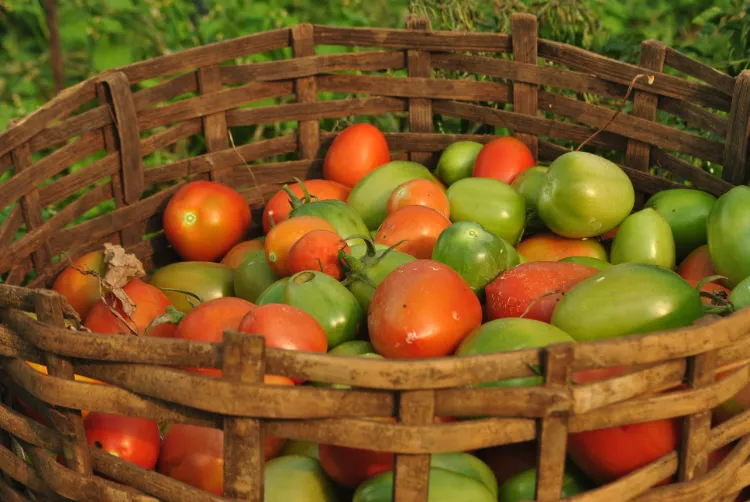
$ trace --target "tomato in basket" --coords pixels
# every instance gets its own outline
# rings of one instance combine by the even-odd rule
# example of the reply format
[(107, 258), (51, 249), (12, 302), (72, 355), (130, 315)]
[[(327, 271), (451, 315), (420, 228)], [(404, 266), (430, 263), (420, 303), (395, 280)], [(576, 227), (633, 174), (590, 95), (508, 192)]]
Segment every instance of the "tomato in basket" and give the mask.
[(152, 469), (156, 466), (161, 447), (161, 438), (157, 421), (138, 417), (117, 415), (97, 412), (90, 412), (84, 421), (87, 443), (122, 459), (133, 463), (145, 469)]
[(512, 136), (506, 136), (492, 140), (481, 149), (475, 160), (472, 173), (472, 177), (485, 178), (493, 178), (511, 184), (517, 175), (535, 165), (535, 160), (531, 151), (525, 143)]
[(351, 254), (349, 246), (339, 234), (326, 230), (314, 230), (307, 233), (291, 247), (288, 257), (289, 270), (293, 274), (308, 270), (320, 271), (338, 280), (343, 279), (344, 275), (338, 256), (339, 251)]
[(340, 183), (348, 187), (352, 187), (363, 177), (368, 173), (391, 160), (389, 149), (385, 136), (377, 127), (367, 123), (360, 123), (349, 126), (339, 133), (333, 141), (324, 158), (323, 175), (325, 179)]
[(402, 208), (416, 205), (425, 206), (434, 209), (447, 218), (450, 216), (450, 205), (444, 190), (432, 181), (424, 179), (415, 179), (403, 183), (396, 188), (391, 195), (388, 201), (388, 215), (392, 214)]
[(676, 270), (679, 275), (688, 280), (695, 280), (699, 281), (705, 278), (717, 275), (711, 260), (711, 256), (709, 252), (708, 245), (704, 245), (697, 248), (688, 255), (679, 265)]
[(540, 261), (558, 261), (570, 257), (590, 257), (605, 261), (608, 261), (607, 251), (596, 239), (571, 239), (562, 237), (549, 233), (541, 233), (523, 240), (516, 246), (516, 250), (529, 262)]
[[(292, 210), (291, 200), (289, 195), (285, 190), (281, 189), (273, 195), (264, 208), (262, 218), (262, 223), (265, 235), (269, 232), (272, 227), (289, 218), (289, 215)], [(313, 197), (313, 200), (338, 200), (343, 202), (347, 201), (351, 188), (331, 180), (310, 179), (304, 181), (304, 187), (308, 194)], [(288, 187), (294, 195), (301, 198), (305, 195), (300, 183), (289, 184)]]
[(230, 249), (230, 250), (222, 259), (220, 263), (228, 266), (235, 270), (239, 267), (247, 256), (255, 251), (264, 250), (264, 245), (265, 237), (261, 237), (254, 239), (240, 242)]
[(53, 290), (63, 295), (69, 303), (82, 319), (85, 319), (89, 312), (101, 297), (101, 290), (97, 276), (81, 273), (91, 271), (103, 277), (105, 273), (105, 256), (103, 251), (97, 250), (86, 254), (80, 257), (62, 271), (56, 279), (52, 287)]
[(278, 276), (283, 277), (292, 275), (289, 266), (288, 260), (291, 249), (300, 239), (308, 233), (314, 230), (325, 230), (336, 233), (335, 227), (330, 223), (324, 219), (316, 216), (297, 216), (283, 221), (271, 229), (266, 238), (265, 243), (265, 248), (266, 258), (270, 267)]
[(442, 231), (451, 225), (450, 220), (436, 210), (422, 205), (413, 205), (404, 207), (388, 215), (379, 228), (375, 238), (375, 243), (387, 246), (399, 245), (394, 249), (417, 258), (426, 259), (431, 258), (435, 244)]

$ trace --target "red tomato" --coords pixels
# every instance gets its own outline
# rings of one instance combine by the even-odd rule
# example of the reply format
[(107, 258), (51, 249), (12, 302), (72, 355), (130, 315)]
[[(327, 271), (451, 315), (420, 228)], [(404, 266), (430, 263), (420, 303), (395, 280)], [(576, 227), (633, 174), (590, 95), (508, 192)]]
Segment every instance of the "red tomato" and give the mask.
[[(114, 308), (127, 323), (127, 326), (111, 312), (103, 300), (99, 300), (90, 311), (84, 322), (85, 327), (96, 333), (111, 334), (132, 334), (128, 326), (134, 329), (138, 335), (144, 335), (146, 329), (155, 318), (166, 313), (166, 307), (173, 305), (166, 295), (159, 289), (137, 278), (133, 278), (122, 289), (135, 305), (135, 311), (128, 316), (123, 309), (122, 302), (111, 293), (105, 295), (108, 304)], [(160, 324), (149, 331), (149, 336), (168, 336), (175, 330), (175, 326), (171, 324)]]
[(567, 257), (582, 256), (596, 258), (607, 262), (607, 253), (603, 246), (595, 239), (577, 239), (561, 237), (555, 234), (547, 233), (532, 236), (520, 242), (516, 247), (517, 252), (523, 256), (527, 262), (544, 261), (558, 261)]
[(596, 268), (576, 263), (560, 262), (532, 262), (518, 265), (503, 272), (485, 288), (486, 296), (486, 307), (488, 320), (510, 317), (523, 317), (549, 323), (561, 295), (586, 278), (599, 272)]
[[(310, 179), (303, 182), (304, 187), (308, 194), (312, 196), (316, 196), (318, 200), (339, 200), (346, 202), (348, 198), (351, 188), (333, 181), (317, 179)], [(289, 196), (282, 188), (269, 200), (264, 209), (262, 219), (263, 229), (266, 234), (270, 231), (271, 227), (270, 221), (273, 220), (274, 225), (278, 224), (288, 218), (292, 208)], [(296, 196), (302, 198), (304, 193), (299, 183), (294, 183), (288, 187)]]
[(305, 270), (314, 270), (323, 272), (338, 280), (343, 279), (344, 273), (339, 262), (338, 255), (339, 249), (351, 255), (350, 247), (337, 233), (326, 230), (314, 230), (306, 234), (295, 243), (289, 251), (288, 260), (289, 269), (292, 275)]
[[(717, 296), (720, 299), (728, 303), (731, 290), (715, 282), (710, 282), (705, 284), (701, 287), (701, 291)], [(707, 297), (702, 297), (703, 303), (707, 305), (714, 305), (712, 299)], [(691, 279), (686, 279), (693, 287), (697, 287), (699, 280)], [(722, 305), (720, 302), (716, 305)]]
[(143, 418), (117, 415), (95, 412), (90, 412), (84, 421), (87, 443), (97, 447), (124, 460), (131, 462), (145, 469), (153, 469), (156, 465), (159, 456), (161, 445), (161, 438), (158, 424), (153, 420)]
[(79, 270), (96, 272), (101, 278), (105, 274), (104, 251), (94, 251), (80, 257), (62, 271), (53, 284), (52, 289), (64, 296), (73, 309), (80, 315), (81, 319), (85, 319), (89, 312), (101, 297), (98, 277), (91, 275), (82, 274)]
[(420, 205), (404, 207), (387, 216), (380, 226), (375, 237), (375, 243), (390, 246), (404, 240), (396, 249), (401, 252), (419, 259), (430, 259), (437, 240), (440, 235), (451, 223), (449, 219), (434, 209)]
[(237, 191), (223, 184), (209, 181), (194, 181), (183, 186), (168, 202), (163, 217), (163, 228), (168, 241), (185, 261), (215, 261), (223, 256), (246, 235), (250, 227), (252, 218), (248, 203)]
[(314, 230), (326, 230), (336, 234), (336, 230), (331, 223), (322, 218), (314, 216), (298, 216), (283, 221), (270, 230), (266, 238), (264, 247), (267, 261), (270, 267), (278, 276), (283, 277), (292, 275), (289, 268), (288, 257), (290, 251), (296, 242), (308, 233)]
[(257, 238), (255, 239), (241, 242), (235, 245), (222, 259), (220, 263), (228, 266), (236, 270), (242, 263), (247, 255), (255, 251), (264, 250), (264, 238)]
[(717, 274), (713, 266), (708, 247), (708, 245), (702, 245), (691, 252), (680, 264), (676, 270), (678, 274), (687, 280), (701, 281), (703, 279)]
[(474, 329), (481, 324), (482, 318), (481, 304), (471, 289), (456, 271), (441, 263), (433, 260), (416, 260), (401, 265), (387, 275), (375, 291), (368, 311), (368, 326), (371, 342), (378, 353), (388, 358), (417, 358), (440, 357), (452, 354), (464, 338)]
[(535, 161), (532, 153), (525, 143), (511, 136), (497, 138), (487, 143), (480, 151), (475, 160), (472, 175), (474, 177), (494, 178), (509, 184), (523, 171), (534, 166)]
[[(187, 313), (178, 324), (173, 336), (175, 338), (217, 343), (223, 341), (223, 330), (237, 330), (240, 322), (247, 313), (256, 308), (255, 304), (239, 298), (231, 297), (220, 297), (202, 303)], [(185, 368), (186, 370), (198, 373), (220, 377), (222, 376), (222, 370), (210, 368)]]
[[(288, 305), (271, 303), (260, 306), (247, 313), (239, 323), (238, 331), (261, 335), (265, 338), (267, 347), (313, 352), (326, 353), (328, 348), (328, 340), (325, 331), (319, 322), (311, 315), (296, 307)], [(303, 379), (294, 379), (295, 383), (303, 383)]]
[(328, 180), (335, 181), (351, 188), (365, 175), (376, 168), (391, 161), (388, 145), (382, 132), (373, 125), (366, 123), (360, 123), (348, 127), (336, 136), (325, 156), (323, 168), (323, 177)]
[(437, 211), (447, 218), (449, 218), (450, 212), (450, 205), (444, 189), (439, 186), (434, 182), (430, 180), (418, 178), (413, 180), (408, 181), (398, 186), (392, 193), (388, 201), (387, 210), (387, 214), (391, 214), (404, 207), (416, 205), (429, 207)]

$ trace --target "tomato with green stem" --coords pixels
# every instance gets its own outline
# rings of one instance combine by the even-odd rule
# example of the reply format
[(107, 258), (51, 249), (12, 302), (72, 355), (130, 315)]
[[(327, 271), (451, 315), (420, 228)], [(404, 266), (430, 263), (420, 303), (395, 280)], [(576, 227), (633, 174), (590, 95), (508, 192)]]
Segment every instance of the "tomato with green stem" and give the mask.
[(311, 200), (321, 201), (326, 200), (338, 200), (343, 202), (347, 201), (351, 189), (339, 183), (330, 180), (314, 179), (304, 180), (304, 190), (301, 182), (297, 182), (288, 186), (288, 191), (285, 187), (275, 193), (265, 205), (262, 215), (262, 222), (264, 234), (268, 234), (272, 227), (289, 218), (289, 215), (292, 210), (292, 199), (289, 194), (290, 190), (297, 198), (303, 198), (306, 194), (310, 196)]
[(325, 230), (314, 230), (306, 234), (293, 245), (288, 256), (289, 269), (292, 274), (308, 270), (320, 271), (338, 280), (343, 279), (344, 275), (338, 257), (339, 252), (350, 253), (350, 248), (346, 241), (337, 233)]

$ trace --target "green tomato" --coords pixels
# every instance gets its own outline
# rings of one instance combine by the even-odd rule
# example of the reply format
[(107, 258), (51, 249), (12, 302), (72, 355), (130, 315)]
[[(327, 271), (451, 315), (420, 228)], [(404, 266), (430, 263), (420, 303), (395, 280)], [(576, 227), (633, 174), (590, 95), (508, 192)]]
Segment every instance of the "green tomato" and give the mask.
[(463, 452), (453, 452), (449, 453), (439, 453), (431, 455), (430, 468), (437, 468), (461, 474), (480, 482), (486, 486), (496, 498), (498, 494), (498, 484), (496, 476), (490, 467), (483, 461), (474, 455)]
[(656, 265), (636, 263), (624, 263), (612, 267), (587, 278), (571, 288), (558, 304), (552, 317), (551, 324), (560, 328), (577, 341), (590, 341), (685, 327), (704, 315), (704, 307), (698, 291), (675, 272)]
[(235, 272), (234, 279), (234, 291), (236, 296), (251, 302), (255, 304), (260, 294), (280, 278), (271, 269), (266, 259), (264, 250), (258, 250), (247, 255)]
[(613, 265), (606, 261), (596, 258), (585, 256), (574, 256), (570, 257), (567, 257), (558, 261), (565, 262), (577, 263), (590, 266), (598, 269), (599, 270), (606, 270), (612, 267)]
[(450, 205), (450, 218), (452, 222), (471, 221), (478, 223), (490, 232), (514, 245), (519, 242), (525, 228), (526, 206), (525, 199), (509, 185), (499, 180), (488, 178), (472, 178), (459, 180), (449, 187), (446, 192)]
[(446, 147), (439, 158), (435, 173), (438, 178), (448, 187), (460, 179), (471, 177), (475, 160), (479, 152), (482, 148), (483, 144), (472, 141), (458, 141)]
[(284, 290), (290, 278), (289, 277), (285, 277), (278, 280), (266, 288), (258, 297), (255, 303), (259, 306), (272, 303), (279, 304), (283, 304), (283, 296)]
[[(311, 202), (302, 203), (290, 212), (290, 218), (301, 216), (312, 216), (319, 217), (327, 221), (331, 224), (342, 239), (347, 239), (352, 236), (357, 235), (369, 236), (369, 229), (360, 216), (353, 208), (346, 203), (339, 200), (320, 200)], [(351, 245), (361, 243), (363, 239), (348, 239), (347, 244)]]
[(505, 245), (500, 238), (484, 229), (480, 224), (470, 221), (462, 221), (451, 225), (442, 232), (436, 242), (433, 250), (432, 259), (445, 264), (457, 271), (482, 302), (484, 298), (484, 287), (508, 267), (508, 258)]
[(332, 482), (326, 475), (318, 459), (305, 455), (285, 455), (273, 459), (266, 463), (264, 471), (264, 502), (338, 502), (339, 498)]
[(200, 303), (197, 299), (180, 291), (188, 292), (198, 296), (202, 302), (221, 297), (234, 296), (234, 279), (235, 271), (229, 266), (211, 262), (189, 261), (173, 263), (160, 268), (150, 278), (150, 284), (162, 290), (177, 309), (185, 313), (193, 309), (192, 303)]
[(506, 251), (507, 259), (508, 263), (506, 269), (509, 269), (517, 265), (526, 261), (518, 252), (515, 247), (503, 239), (501, 239)]
[(734, 287), (729, 297), (730, 302), (732, 303), (737, 310), (750, 306), (750, 275)]
[(720, 275), (727, 277), (732, 285), (738, 284), (750, 275), (750, 187), (742, 185), (732, 189), (718, 199), (707, 220), (707, 236), (709, 251), (716, 272)]
[[(497, 502), (497, 497), (483, 483), (469, 476), (449, 470), (432, 467), (429, 475), (428, 502)], [(393, 476), (393, 471), (388, 471), (368, 479), (358, 487), (351, 502), (392, 502), (394, 485)]]
[[(516, 475), (506, 480), (499, 489), (499, 493), (498, 502), (513, 502), (530, 501), (535, 499), (537, 476), (537, 468), (531, 468)], [(565, 470), (563, 478), (563, 484), (560, 497), (565, 498), (578, 494), (583, 493), (593, 488), (593, 483), (587, 478), (577, 469), (571, 467)]]
[(635, 199), (635, 192), (631, 181), (622, 169), (612, 162), (599, 156), (584, 152), (569, 152), (558, 157), (550, 166), (545, 180), (541, 188), (537, 204), (540, 218), (550, 230), (559, 235), (571, 238), (580, 238), (593, 237), (605, 233), (619, 225), (633, 210)]
[(306, 312), (316, 319), (326, 332), (329, 350), (344, 342), (356, 339), (365, 324), (365, 316), (358, 302), (349, 290), (334, 278), (324, 273), (316, 271), (302, 271), (292, 276), (284, 289), (283, 298), (285, 304), (297, 307)]
[(666, 219), (653, 208), (647, 208), (630, 215), (621, 223), (613, 241), (610, 254), (610, 260), (611, 264), (632, 263), (642, 263), (658, 265), (671, 270), (675, 267), (675, 242), (673, 238), (672, 231)]
[(544, 223), (538, 215), (538, 199), (549, 168), (542, 166), (536, 166), (523, 171), (513, 179), (511, 186), (519, 193), (523, 196), (526, 202), (526, 228), (528, 232), (537, 232), (545, 229)]
[(707, 192), (695, 189), (680, 188), (665, 190), (654, 194), (645, 204), (644, 208), (653, 208), (666, 220), (670, 227), (674, 238), (677, 262), (682, 261), (690, 252), (707, 243), (707, 219), (717, 200), (715, 196)]

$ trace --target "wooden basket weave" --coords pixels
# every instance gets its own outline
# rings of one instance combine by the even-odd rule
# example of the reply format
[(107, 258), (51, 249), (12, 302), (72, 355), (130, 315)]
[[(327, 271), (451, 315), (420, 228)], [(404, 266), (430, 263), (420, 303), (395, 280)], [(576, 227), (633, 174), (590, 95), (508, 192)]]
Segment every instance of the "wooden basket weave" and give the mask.
[[(320, 177), (323, 150), (336, 134), (320, 130), (320, 119), (408, 112), (408, 131), (386, 135), (394, 158), (408, 158), (431, 166), (442, 149), (459, 138), (487, 142), (493, 136), (436, 134), (432, 116), (450, 116), (510, 129), (527, 143), (539, 160), (548, 161), (567, 151), (552, 139), (581, 143), (603, 126), (608, 127), (587, 145), (625, 153), (624, 166), (640, 195), (680, 185), (648, 171), (655, 165), (717, 196), (749, 180), (748, 123), (750, 116), (750, 70), (734, 79), (654, 41), (643, 42), (640, 67), (616, 61), (575, 47), (539, 38), (534, 16), (515, 15), (511, 35), (432, 32), (424, 18), (410, 18), (407, 30), (347, 28), (304, 24), (204, 46), (109, 71), (66, 90), (37, 111), (0, 134), (0, 175), (13, 168), (13, 175), (0, 186), (0, 208), (16, 203), (0, 230), (0, 364), (3, 386), (49, 413), (51, 429), (1, 405), (0, 501), (38, 500), (195, 502), (263, 499), (262, 434), (396, 452), (395, 501), (426, 501), (429, 455), (532, 440), (538, 441), (538, 501), (559, 500), (568, 433), (679, 416), (684, 429), (679, 449), (630, 475), (572, 500), (600, 502), (732, 500), (750, 481), (750, 410), (712, 429), (710, 410), (740, 391), (750, 381), (750, 311), (677, 331), (491, 355), (412, 362), (347, 358), (265, 349), (260, 337), (227, 333), (221, 344), (79, 332), (65, 328), (65, 319), (77, 316), (60, 296), (46, 289), (69, 261), (55, 258), (65, 251), (72, 260), (108, 242), (123, 245), (150, 269), (173, 259), (163, 235), (157, 233), (166, 202), (187, 179), (206, 178), (236, 186), (254, 209), (293, 177)], [(80, 409), (224, 428), (225, 436), (225, 498), (213, 496), (86, 446)], [(143, 158), (193, 136), (204, 136), (207, 154), (144, 170)], [(239, 126), (297, 121), (299, 133), (232, 146), (227, 132)], [(609, 380), (572, 386), (572, 370), (638, 364), (639, 371)], [(470, 384), (528, 375), (532, 364), (542, 365), (545, 385), (537, 388), (467, 388)], [(262, 386), (262, 372), (349, 385), (356, 390)], [(586, 96), (620, 99), (639, 73), (654, 79), (635, 79), (632, 112), (613, 116), (614, 110), (582, 100)], [(238, 57), (290, 47), (294, 58), (262, 63), (223, 65)], [(178, 371), (174, 366), (224, 368), (223, 380)], [(317, 45), (381, 48), (373, 51), (315, 55)], [(492, 79), (434, 79), (434, 68), (488, 76)], [(707, 471), (707, 453), (732, 443), (732, 452), (716, 467)], [(113, 211), (72, 226), (87, 210), (112, 199)], [(657, 111), (678, 118), (696, 133), (656, 123)], [(294, 95), (297, 101), (273, 106), (245, 107), (251, 102)], [(320, 92), (365, 94), (369, 96), (318, 102)], [(690, 158), (706, 161), (723, 170), (720, 178), (690, 164)], [(245, 163), (298, 151), (298, 160), (273, 163)], [(103, 150), (105, 155), (71, 174), (68, 167)], [(434, 416), (489, 417), (435, 425)], [(10, 435), (22, 445), (31, 465), (11, 451)], [(73, 381), (74, 372), (112, 384), (105, 386)], [(50, 217), (43, 209), (61, 200), (73, 201)], [(49, 365), (49, 376), (32, 370), (25, 360)], [(136, 84), (165, 75), (172, 78), (147, 87)], [(407, 68), (409, 78), (388, 76), (389, 71)], [(68, 469), (55, 461), (45, 450), (64, 456)], [(364, 417), (397, 417), (397, 423), (368, 420)], [(676, 483), (653, 487), (674, 473)], [(574, 90), (579, 99), (558, 93), (558, 89)], [(512, 58), (489, 57), (487, 53), (508, 53)], [(156, 106), (183, 94), (188, 99)], [(513, 112), (492, 106), (511, 103)], [(719, 369), (731, 374), (716, 382)], [(537, 57), (557, 65), (538, 65)]]

